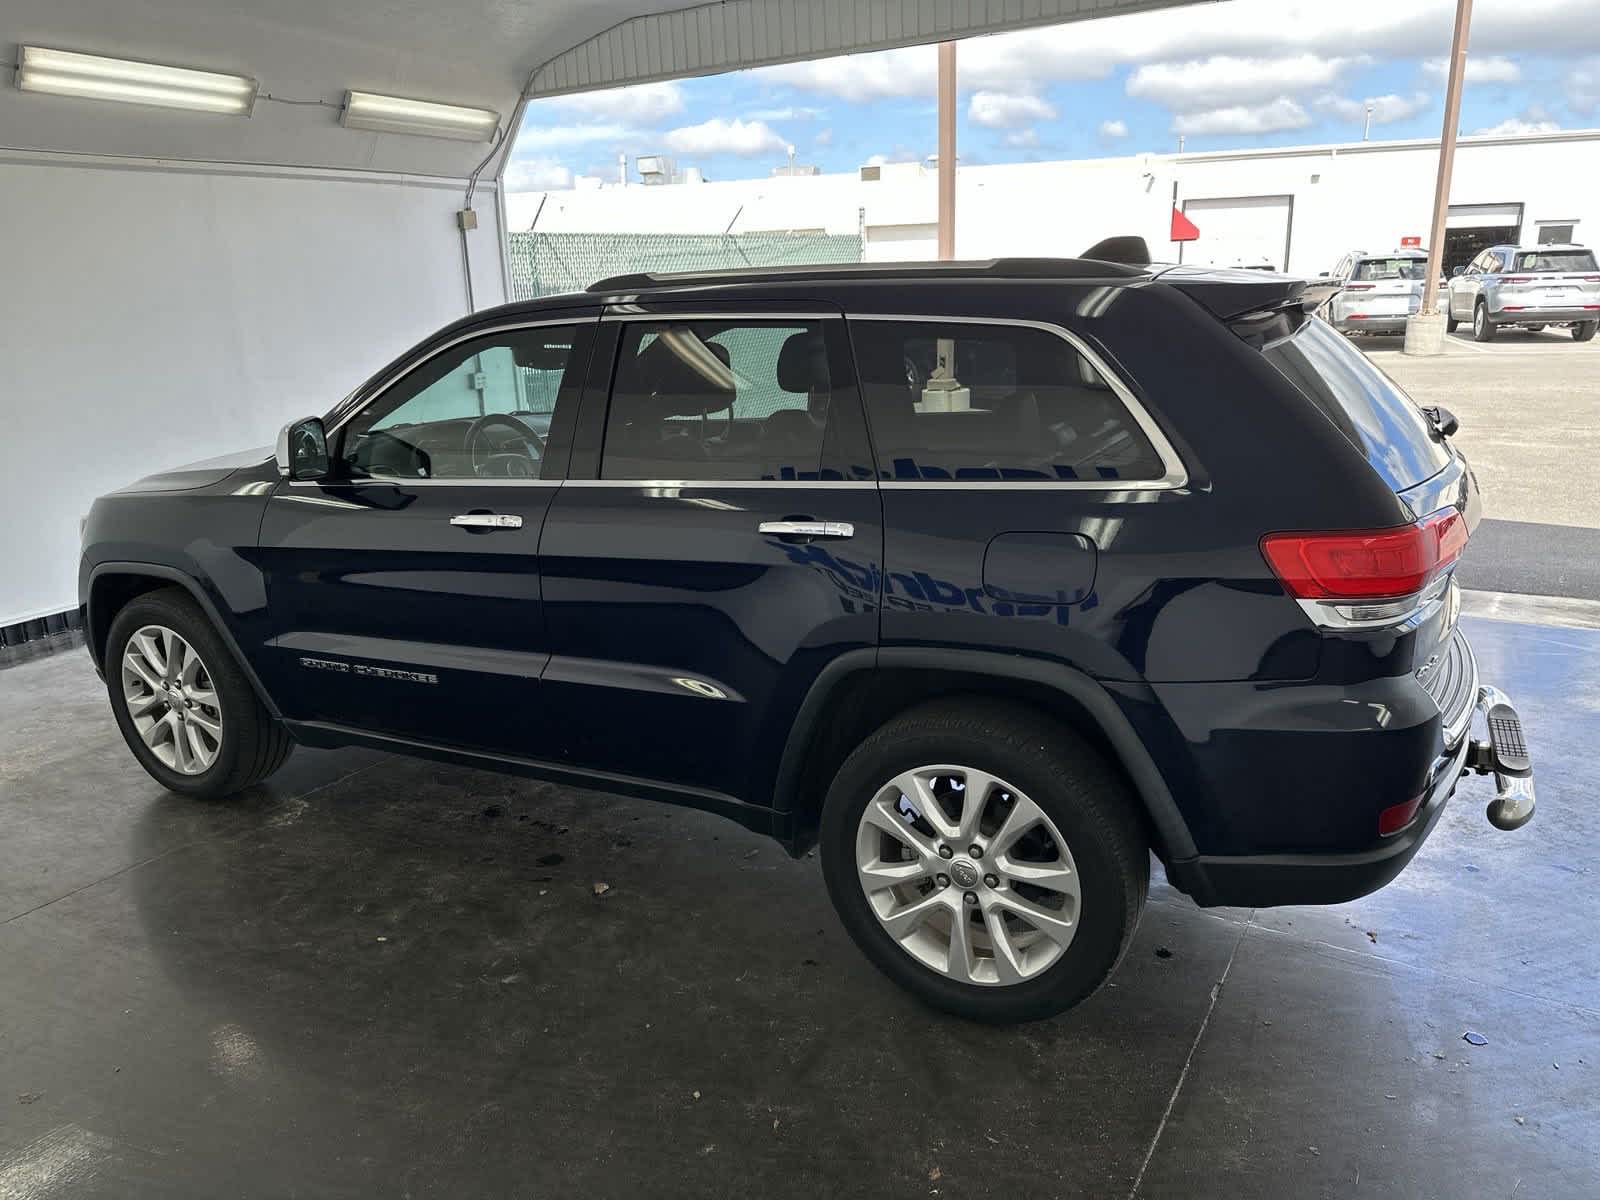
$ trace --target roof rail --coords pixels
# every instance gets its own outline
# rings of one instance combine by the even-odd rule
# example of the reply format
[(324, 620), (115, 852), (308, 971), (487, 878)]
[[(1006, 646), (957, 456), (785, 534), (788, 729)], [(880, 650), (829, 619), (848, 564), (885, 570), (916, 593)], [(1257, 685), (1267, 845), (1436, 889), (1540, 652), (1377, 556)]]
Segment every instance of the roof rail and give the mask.
[(1126, 264), (1087, 259), (1007, 257), (982, 260), (878, 263), (871, 262), (736, 268), (707, 271), (629, 273), (605, 278), (589, 285), (587, 292), (629, 292), (674, 286), (751, 283), (769, 281), (818, 279), (825, 280), (888, 278), (934, 278), (954, 275), (1033, 279), (1084, 279), (1131, 278), (1146, 275), (1148, 271)]

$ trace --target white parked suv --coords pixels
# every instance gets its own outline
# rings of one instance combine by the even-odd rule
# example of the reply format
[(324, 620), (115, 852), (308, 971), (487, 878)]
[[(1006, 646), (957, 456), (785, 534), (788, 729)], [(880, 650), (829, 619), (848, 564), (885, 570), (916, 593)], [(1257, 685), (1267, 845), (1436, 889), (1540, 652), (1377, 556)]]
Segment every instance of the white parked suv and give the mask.
[(1325, 312), (1326, 319), (1343, 333), (1399, 334), (1404, 332), (1407, 318), (1420, 309), (1427, 268), (1427, 252), (1416, 248), (1403, 248), (1384, 253), (1370, 253), (1358, 250), (1346, 254), (1328, 275), (1342, 286), (1329, 300)]
[(1592, 340), (1600, 323), (1600, 273), (1593, 250), (1575, 245), (1545, 245), (1526, 247), (1503, 245), (1486, 248), (1464, 268), (1458, 268), (1448, 283), (1448, 329), (1453, 332), (1461, 322), (1470, 322), (1475, 341), (1490, 342), (1499, 328), (1511, 326), (1538, 332), (1551, 325), (1567, 325), (1576, 341)]

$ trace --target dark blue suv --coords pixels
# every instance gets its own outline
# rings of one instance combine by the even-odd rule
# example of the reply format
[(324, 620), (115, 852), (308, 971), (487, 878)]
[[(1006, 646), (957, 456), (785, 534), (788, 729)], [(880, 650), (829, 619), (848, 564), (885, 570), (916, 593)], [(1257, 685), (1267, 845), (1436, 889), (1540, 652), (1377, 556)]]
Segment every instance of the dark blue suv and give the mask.
[(1490, 820), (1513, 829), (1533, 813), (1531, 774), (1515, 709), (1477, 676), (1451, 573), (1481, 509), (1473, 474), (1448, 441), (1454, 418), (1416, 405), (1311, 311), (1323, 298), (1287, 278), (1080, 259), (825, 268), (612, 278), (586, 292), (474, 313), (402, 355), (325, 415), (286, 426), (277, 449), (157, 475), (97, 502), (87, 521), (80, 583), (89, 643), (129, 746), (168, 789), (210, 798), (259, 783), (299, 744), (367, 746), (714, 810), (776, 838), (797, 855), (816, 845), (833, 903), (865, 954), (928, 1003), (981, 1020), (1037, 1019), (1082, 1000), (1112, 971), (1137, 925), (1154, 851), (1172, 882), (1204, 906), (1341, 902), (1386, 884), (1416, 852), (1466, 769), (1500, 777)]

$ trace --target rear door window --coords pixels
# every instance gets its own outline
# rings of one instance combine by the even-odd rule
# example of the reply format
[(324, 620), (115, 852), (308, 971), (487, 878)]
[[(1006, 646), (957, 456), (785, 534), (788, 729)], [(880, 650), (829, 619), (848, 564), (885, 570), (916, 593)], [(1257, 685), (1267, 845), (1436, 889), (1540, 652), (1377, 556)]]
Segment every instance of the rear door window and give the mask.
[(771, 481), (819, 479), (833, 387), (822, 325), (820, 321), (765, 321), (742, 319), (629, 322), (622, 336), (606, 426), (601, 478), (617, 480)]
[(882, 321), (856, 318), (849, 323), (862, 392), (881, 474), (892, 480), (1083, 482), (1153, 481), (1163, 478), (1166, 468), (1151, 441), (1104, 374), (1070, 342), (1047, 330), (1022, 326), (904, 320)]
[(1265, 346), (1264, 356), (1311, 400), (1366, 457), (1373, 468), (1398, 493), (1433, 476), (1452, 461), (1448, 447), (1410, 398), (1348, 340), (1319, 318), (1305, 321), (1296, 334)]

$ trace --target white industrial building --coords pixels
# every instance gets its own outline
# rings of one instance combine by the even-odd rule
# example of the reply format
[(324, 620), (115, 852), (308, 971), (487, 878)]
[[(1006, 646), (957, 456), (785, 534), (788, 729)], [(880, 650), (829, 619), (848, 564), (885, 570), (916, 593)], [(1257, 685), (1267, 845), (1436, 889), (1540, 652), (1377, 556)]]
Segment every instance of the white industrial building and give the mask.
[[(1387, 249), (1427, 235), (1438, 157), (1438, 141), (1414, 140), (963, 167), (957, 171), (957, 256), (1076, 255), (1104, 236), (1136, 233), (1145, 237), (1157, 258), (1178, 258), (1180, 247), (1168, 241), (1174, 200), (1200, 230), (1200, 240), (1181, 248), (1183, 262), (1267, 265), (1297, 273), (1323, 272), (1350, 248)], [(862, 235), (864, 259), (882, 261), (936, 258), (935, 165), (911, 162), (860, 167), (857, 172), (703, 183), (689, 170), (680, 184), (620, 186), (585, 180), (572, 190), (511, 194), (506, 205), (512, 231), (668, 233), (675, 234), (797, 232)], [(1494, 241), (1566, 241), (1600, 237), (1600, 129), (1550, 134), (1463, 138), (1458, 144), (1445, 264), (1463, 262)]]

